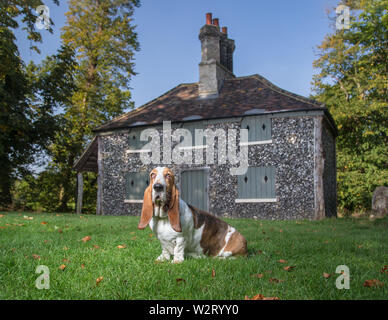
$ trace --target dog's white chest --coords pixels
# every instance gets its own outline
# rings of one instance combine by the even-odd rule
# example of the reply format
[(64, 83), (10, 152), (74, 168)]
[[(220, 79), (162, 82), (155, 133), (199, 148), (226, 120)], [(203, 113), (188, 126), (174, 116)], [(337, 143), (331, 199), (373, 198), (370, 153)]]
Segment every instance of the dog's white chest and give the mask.
[(162, 242), (173, 242), (179, 234), (175, 231), (172, 228), (169, 222), (168, 218), (164, 219), (157, 219), (153, 218), (150, 222), (150, 226), (156, 237)]

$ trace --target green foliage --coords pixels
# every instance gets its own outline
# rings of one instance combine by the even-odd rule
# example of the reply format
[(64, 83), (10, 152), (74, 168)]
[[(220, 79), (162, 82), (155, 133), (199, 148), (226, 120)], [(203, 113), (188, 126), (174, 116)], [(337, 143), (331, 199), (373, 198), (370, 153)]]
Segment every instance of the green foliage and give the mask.
[(327, 36), (319, 47), (319, 57), (314, 63), (314, 67), (320, 72), (314, 76), (314, 88), (317, 94), (314, 98), (327, 105), (337, 124), (339, 131), (339, 136), (337, 140), (338, 196), (339, 206), (344, 209), (352, 211), (357, 210), (362, 211), (370, 208), (372, 193), (378, 185), (388, 185), (388, 107), (387, 103), (388, 91), (387, 79), (388, 69), (388, 19), (387, 12), (388, 0), (363, 0), (361, 1), (343, 1), (353, 9), (350, 24), (350, 29), (338, 30)]
[(33, 13), (34, 9), (43, 2), (36, 0), (25, 1), (11, 0), (0, 2), (0, 58), (1, 62), (0, 71), (0, 206), (9, 206), (11, 202), (11, 195), (10, 191), (13, 181), (18, 177), (28, 173), (28, 165), (34, 161), (34, 154), (45, 146), (50, 138), (54, 121), (52, 115), (53, 108), (49, 105), (43, 105), (34, 100), (34, 89), (33, 78), (29, 77), (28, 73), (21, 59), (16, 45), (13, 30), (19, 27), (16, 18), (20, 18), (24, 29), (32, 43), (41, 41), (41, 34), (33, 29), (36, 17)]
[[(40, 94), (52, 102), (60, 105), (61, 111), (57, 116), (57, 123), (60, 130), (56, 131), (53, 141), (48, 148), (48, 154), (51, 160), (49, 167), (44, 174), (53, 175), (52, 179), (47, 178), (42, 181), (47, 189), (47, 205), (42, 198), (42, 204), (45, 210), (55, 210), (64, 212), (74, 210), (76, 190), (76, 174), (73, 168), (75, 162), (93, 136), (93, 128), (123, 113), (124, 109), (133, 107), (129, 87), (129, 83), (131, 76), (135, 75), (133, 59), (134, 51), (138, 50), (139, 46), (132, 22), (132, 17), (135, 7), (139, 7), (139, 0), (111, 0), (107, 1), (93, 0), (70, 0), (69, 5), (69, 10), (66, 14), (67, 18), (67, 25), (63, 28), (62, 39), (63, 46), (56, 56), (47, 58), (40, 67), (36, 68), (42, 90)], [(84, 182), (84, 211), (94, 210), (96, 202), (96, 193), (95, 178), (86, 178)]]
[[(49, 166), (37, 176), (29, 175), (25, 177), (21, 180), (17, 180), (13, 186), (12, 195), (13, 193), (13, 209), (24, 211), (52, 212), (57, 210), (61, 203), (62, 191), (62, 174), (57, 168)], [(84, 173), (83, 212), (85, 214), (95, 214), (96, 210), (97, 184), (97, 174), (89, 172), (91, 173)], [(73, 211), (75, 208), (75, 194), (72, 194), (69, 198), (69, 206)], [(75, 179), (71, 179), (71, 188), (76, 190)]]

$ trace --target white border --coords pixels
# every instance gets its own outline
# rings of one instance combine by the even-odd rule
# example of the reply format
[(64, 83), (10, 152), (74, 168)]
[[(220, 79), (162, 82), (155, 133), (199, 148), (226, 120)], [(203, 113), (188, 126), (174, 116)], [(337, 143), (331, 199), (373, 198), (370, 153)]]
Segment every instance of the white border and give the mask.
[(126, 199), (125, 198), (124, 203), (141, 203), (142, 205), (143, 201), (144, 200), (130, 200)]
[(247, 146), (254, 145), (271, 144), (273, 142), (271, 138), (270, 140), (266, 140), (256, 141), (246, 142), (240, 143), (240, 146)]
[(273, 202), (277, 202), (279, 201), (278, 198), (258, 198), (254, 199), (235, 199), (235, 203), (260, 203)]
[(144, 149), (139, 149), (135, 150), (127, 149), (126, 151), (127, 155), (129, 153), (148, 153), (153, 151), (151, 149), (147, 149), (143, 150)]

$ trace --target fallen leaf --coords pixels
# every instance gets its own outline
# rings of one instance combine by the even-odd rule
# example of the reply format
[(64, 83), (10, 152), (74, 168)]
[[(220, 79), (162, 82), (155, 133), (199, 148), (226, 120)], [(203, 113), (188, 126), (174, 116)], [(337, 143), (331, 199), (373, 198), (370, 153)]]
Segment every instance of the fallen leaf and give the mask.
[(257, 273), (259, 274), (252, 274), (251, 277), (262, 278), (263, 276), (263, 274), (261, 273)]
[(247, 296), (245, 296), (244, 300), (279, 300), (279, 298), (277, 297), (265, 297), (265, 296), (261, 294), (258, 294), (254, 296), (251, 299)]
[(0, 214), (0, 218), (4, 217), (4, 215), (2, 214)]
[(370, 280), (366, 280), (363, 285), (365, 287), (381, 287), (379, 288), (383, 287), (384, 283), (380, 281), (377, 279), (374, 279)]
[(59, 268), (60, 270), (64, 270), (66, 267), (66, 265), (62, 264)]
[(177, 283), (184, 282), (186, 282), (186, 280), (182, 278), (178, 278), (176, 279)]
[(387, 273), (388, 275), (388, 265), (387, 265), (383, 266), (383, 267), (380, 272), (383, 273)]
[(39, 255), (35, 254), (32, 255), (33, 259), (38, 260), (40, 260), (41, 257)]
[(262, 250), (259, 250), (255, 253), (260, 254), (264, 253), (263, 252)]
[(101, 248), (97, 245), (93, 245), (93, 248), (97, 249)]
[(327, 279), (331, 277), (331, 274), (327, 273), (324, 272), (323, 275), (323, 277)]
[(286, 263), (288, 261), (281, 259), (277, 261), (280, 263)]
[(253, 296), (251, 300), (263, 300), (264, 299), (264, 295), (260, 294), (256, 294), (258, 295)]
[(296, 267), (297, 266), (287, 266), (283, 268), (285, 271), (290, 271)]
[(96, 285), (100, 285), (99, 284), (103, 279), (102, 275), (100, 278), (99, 276), (96, 280)]
[(118, 245), (117, 248), (120, 249), (126, 248), (126, 246), (124, 245)]
[(85, 237), (81, 239), (83, 240), (81, 241), (86, 242), (91, 240), (91, 237), (89, 236), (85, 236)]
[(70, 249), (69, 248), (65, 246), (63, 249), (66, 250)]
[(278, 231), (281, 233), (284, 231), (281, 229)]
[(137, 237), (135, 236), (130, 239), (132, 240), (136, 240)]
[(59, 233), (63, 233), (63, 232), (60, 228), (58, 231)]
[(70, 262), (70, 260), (66, 258), (65, 258), (61, 261), (66, 262)]
[(1, 226), (0, 225), (0, 229), (5, 229), (7, 227)]
[(215, 274), (215, 269), (212, 269), (212, 275), (211, 273), (212, 277), (215, 277), (216, 273)]
[(40, 223), (43, 225), (46, 225), (48, 223), (44, 221)]
[(84, 269), (85, 267), (85, 265), (83, 264), (81, 264), (81, 268)]
[(270, 277), (269, 282), (273, 283), (277, 283), (282, 282), (285, 280), (280, 280), (275, 278), (271, 278)]

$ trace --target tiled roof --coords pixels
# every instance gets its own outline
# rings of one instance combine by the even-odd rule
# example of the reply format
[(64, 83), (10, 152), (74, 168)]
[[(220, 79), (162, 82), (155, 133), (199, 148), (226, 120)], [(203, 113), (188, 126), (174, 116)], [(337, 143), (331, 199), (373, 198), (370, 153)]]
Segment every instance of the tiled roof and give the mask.
[(303, 111), (322, 110), (328, 113), (326, 107), (321, 105), (314, 101), (279, 88), (258, 74), (250, 76), (233, 78), (225, 80), (217, 98), (209, 99), (199, 99), (198, 92), (198, 83), (184, 84), (179, 85), (157, 98), (138, 108), (120, 116), (98, 127), (93, 131), (100, 132), (126, 128), (143, 125), (161, 124), (164, 121), (181, 122), (199, 119), (210, 119), (245, 116), (246, 115), (272, 113), (295, 111)]

